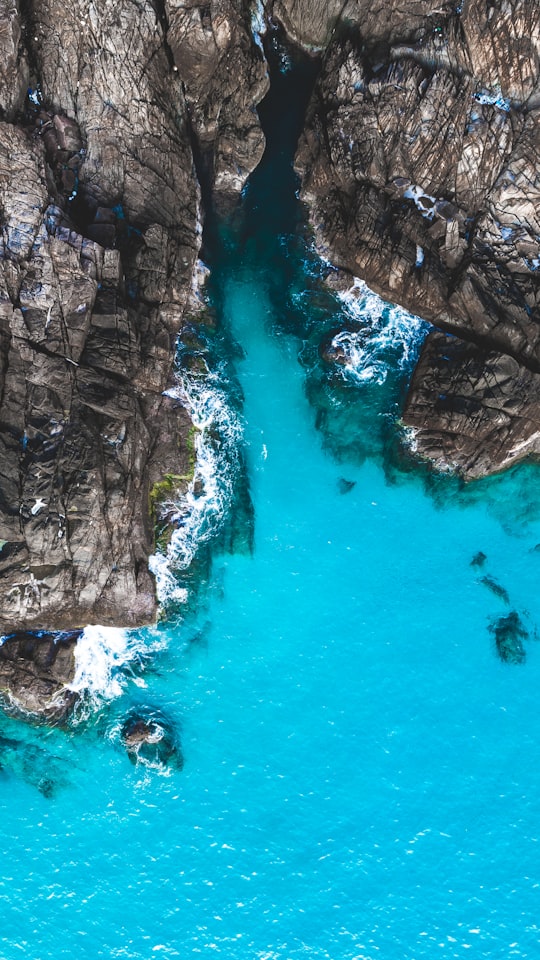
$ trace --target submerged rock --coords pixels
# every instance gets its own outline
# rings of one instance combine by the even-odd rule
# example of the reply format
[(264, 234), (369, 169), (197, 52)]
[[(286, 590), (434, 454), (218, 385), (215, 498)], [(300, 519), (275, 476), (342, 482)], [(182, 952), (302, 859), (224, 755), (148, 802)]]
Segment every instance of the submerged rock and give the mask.
[(487, 560), (487, 555), (482, 551), (478, 551), (474, 556), (471, 561), (470, 565), (476, 567), (483, 567)]
[(509, 595), (507, 590), (492, 577), (488, 575), (481, 578), (479, 582), (486, 587), (496, 596), (503, 600), (504, 603), (509, 604), (510, 600)]
[(339, 478), (338, 483), (338, 489), (340, 494), (344, 495), (352, 491), (352, 490), (356, 484), (356, 481), (347, 480), (346, 478)]
[(123, 723), (121, 731), (121, 737), (129, 757), (134, 764), (139, 763), (154, 768), (172, 766), (180, 770), (183, 766), (183, 757), (179, 737), (172, 722), (159, 711), (152, 709), (147, 711), (138, 709), (132, 711)]
[(518, 664), (525, 662), (526, 652), (522, 640), (527, 639), (529, 635), (521, 619), (516, 611), (512, 611), (505, 617), (500, 617), (490, 625), (489, 630), (494, 635), (496, 648), (499, 656), (504, 662)]
[(62, 722), (70, 714), (79, 696), (67, 687), (75, 677), (75, 647), (79, 632), (61, 634), (24, 632), (15, 634), (4, 639), (0, 646), (0, 696), (5, 710), (22, 717), (54, 723)]
[(52, 798), (58, 788), (67, 785), (66, 766), (56, 757), (52, 756), (50, 752), (36, 745), (14, 738), (0, 735), (0, 771), (5, 775), (12, 775), (25, 781), (38, 789), (41, 794), (47, 798)]

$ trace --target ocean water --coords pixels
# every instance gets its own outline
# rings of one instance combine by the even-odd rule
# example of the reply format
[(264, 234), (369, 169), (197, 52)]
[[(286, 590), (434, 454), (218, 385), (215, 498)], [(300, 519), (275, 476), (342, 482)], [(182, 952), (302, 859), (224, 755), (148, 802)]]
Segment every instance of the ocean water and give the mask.
[[(2, 858), (0, 870), (0, 957), (39, 960), (221, 956), (231, 960), (416, 960), (437, 957), (532, 958), (538, 956), (540, 903), (540, 665), (538, 580), (540, 572), (540, 500), (537, 467), (527, 466), (469, 488), (411, 465), (399, 448), (399, 404), (425, 327), (402, 311), (379, 304), (364, 290), (351, 304), (322, 292), (318, 278), (323, 271), (302, 232), (288, 147), (276, 138), (246, 195), (240, 221), (215, 232), (211, 297), (219, 323), (204, 349), (212, 372), (206, 393), (179, 363), (179, 389), (198, 412), (198, 486), (188, 495), (201, 501), (195, 527), (179, 503), (176, 542), (161, 582), (164, 597), (172, 591), (168, 620), (149, 630), (129, 633), (91, 628), (81, 649), (77, 685), (86, 692), (85, 706), (66, 730), (36, 728), (5, 718), (0, 723)], [(156, 769), (129, 761), (119, 739), (122, 721), (132, 709), (160, 711), (177, 727), (184, 768)], [(520, 665), (501, 661), (490, 626), (515, 610), (528, 634)], [(320, 351), (342, 331), (347, 347), (346, 363), (328, 363)], [(205, 536), (201, 554), (191, 554), (194, 531)]]

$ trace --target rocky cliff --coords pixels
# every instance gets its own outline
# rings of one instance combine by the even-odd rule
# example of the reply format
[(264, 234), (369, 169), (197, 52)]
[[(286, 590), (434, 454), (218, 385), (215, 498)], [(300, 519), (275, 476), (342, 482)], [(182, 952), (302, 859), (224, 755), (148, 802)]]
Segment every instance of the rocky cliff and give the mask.
[[(540, 366), (540, 245), (539, 85), (540, 5), (522, 0), (501, 3), (467, 0), (461, 4), (413, 2), (405, 7), (390, 0), (382, 6), (348, 2), (340, 9), (320, 4), (315, 29), (309, 29), (308, 3), (280, 1), (281, 16), (302, 42), (323, 48), (323, 66), (296, 160), (318, 247), (333, 263), (366, 280), (373, 289), (452, 334), (475, 344), (475, 363), (492, 362), (494, 353), (515, 358), (516, 364), (503, 363), (507, 395), (526, 382), (537, 395)], [(473, 389), (464, 387), (463, 352), (455, 351), (449, 361), (444, 340), (434, 337), (427, 345), (422, 369), (430, 368), (430, 392), (417, 401), (417, 377), (405, 411), (405, 421), (415, 428), (417, 450), (472, 477), (478, 473), (459, 444), (453, 446), (445, 418), (441, 419), (439, 397), (444, 394), (446, 412), (453, 408), (462, 426), (484, 447), (483, 471), (496, 470), (514, 458), (540, 452), (538, 433), (530, 430), (519, 444), (519, 421), (506, 431), (508, 443), (491, 444), (477, 427), (479, 409), (490, 403), (490, 393), (481, 376)], [(519, 404), (507, 404), (506, 418), (520, 417)], [(439, 346), (446, 361), (434, 365), (433, 351)], [(539, 411), (529, 410), (534, 422)]]
[(225, 202), (238, 193), (264, 148), (255, 108), (267, 85), (265, 61), (252, 35), (248, 5), (220, 0), (204, 5), (176, 1), (131, 3), (126, 0), (77, 0), (67, 7), (56, 0), (2, 0), (0, 7), (0, 205), (2, 216), (0, 259), (0, 633), (31, 629), (67, 629), (90, 623), (133, 625), (151, 622), (156, 614), (155, 589), (147, 564), (155, 543), (149, 491), (168, 471), (180, 476), (188, 470), (188, 415), (163, 392), (170, 384), (175, 345), (188, 306), (201, 238), (201, 184)]

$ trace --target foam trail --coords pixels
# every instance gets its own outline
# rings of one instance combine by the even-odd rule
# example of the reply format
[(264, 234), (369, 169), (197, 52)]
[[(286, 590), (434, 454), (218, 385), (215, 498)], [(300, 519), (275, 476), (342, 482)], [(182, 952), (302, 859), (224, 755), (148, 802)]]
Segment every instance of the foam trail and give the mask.
[(187, 374), (180, 378), (177, 385), (167, 392), (182, 403), (188, 410), (196, 430), (194, 475), (184, 496), (171, 505), (170, 522), (176, 526), (165, 554), (158, 553), (150, 558), (150, 569), (156, 578), (158, 598), (161, 603), (187, 601), (187, 590), (177, 581), (177, 575), (190, 566), (201, 544), (213, 538), (220, 529), (232, 500), (239, 459), (239, 451), (242, 435), (240, 420), (227, 398), (223, 384), (226, 380), (224, 368), (213, 371), (208, 370), (203, 377)]
[(344, 359), (341, 368), (345, 376), (357, 382), (370, 382), (381, 384), (385, 381), (389, 368), (393, 366), (406, 371), (416, 361), (420, 347), (429, 329), (427, 322), (396, 305), (389, 304), (376, 294), (360, 278), (354, 278), (354, 283), (348, 290), (339, 292), (338, 296), (347, 314), (362, 325), (359, 330), (342, 330), (332, 339), (332, 346)]

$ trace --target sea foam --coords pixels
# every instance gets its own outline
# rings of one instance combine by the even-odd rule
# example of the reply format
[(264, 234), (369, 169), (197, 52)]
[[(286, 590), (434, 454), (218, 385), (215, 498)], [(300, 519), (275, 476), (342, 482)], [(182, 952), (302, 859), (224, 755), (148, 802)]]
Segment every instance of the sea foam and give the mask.
[(427, 322), (396, 305), (389, 304), (370, 289), (365, 282), (355, 277), (351, 287), (338, 293), (345, 314), (362, 325), (358, 330), (342, 330), (332, 338), (332, 347), (340, 354), (344, 361), (340, 366), (344, 376), (358, 383), (369, 382), (383, 384), (391, 367), (404, 371), (410, 369), (416, 360), (422, 343), (429, 329)]
[(130, 680), (140, 686), (145, 684), (136, 671), (143, 667), (147, 658), (164, 646), (164, 642), (157, 632), (148, 629), (143, 632), (89, 624), (83, 631), (77, 642), (75, 649), (75, 677), (66, 688), (80, 694), (81, 700), (75, 712), (75, 720), (83, 719), (106, 702), (121, 696)]
[(215, 370), (207, 369), (203, 376), (190, 373), (179, 374), (177, 384), (166, 393), (181, 402), (188, 411), (196, 430), (194, 443), (195, 461), (193, 476), (186, 492), (172, 506), (169, 519), (174, 528), (166, 553), (156, 553), (150, 559), (150, 568), (156, 579), (158, 598), (161, 604), (186, 602), (188, 595), (187, 589), (178, 578), (189, 568), (200, 547), (218, 534), (233, 498), (235, 479), (238, 471), (242, 430), (240, 419), (227, 397), (224, 365), (218, 365)]

